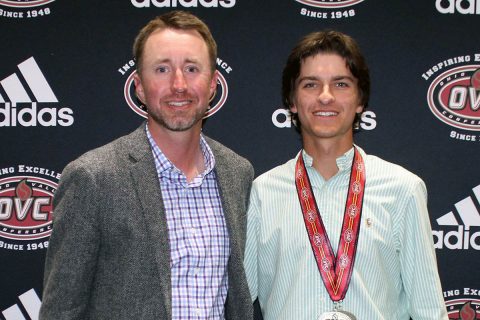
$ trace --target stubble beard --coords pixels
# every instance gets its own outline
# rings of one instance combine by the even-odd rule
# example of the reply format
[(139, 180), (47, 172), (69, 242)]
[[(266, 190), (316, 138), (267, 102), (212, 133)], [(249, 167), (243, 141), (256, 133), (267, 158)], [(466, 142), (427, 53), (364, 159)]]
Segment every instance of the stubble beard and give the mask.
[(161, 126), (171, 131), (179, 132), (186, 131), (190, 129), (195, 126), (198, 122), (202, 120), (206, 112), (206, 108), (202, 109), (198, 109), (192, 114), (176, 114), (173, 116), (167, 115), (163, 112), (147, 111), (152, 120)]

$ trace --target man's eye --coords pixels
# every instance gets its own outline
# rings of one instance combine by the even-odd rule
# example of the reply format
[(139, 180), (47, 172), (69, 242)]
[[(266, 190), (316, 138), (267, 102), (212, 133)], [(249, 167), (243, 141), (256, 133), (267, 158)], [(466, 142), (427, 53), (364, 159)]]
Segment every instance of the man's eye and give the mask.
[(306, 88), (312, 88), (316, 87), (316, 84), (314, 83), (305, 83), (303, 87)]
[(194, 66), (188, 66), (187, 68), (186, 66), (186, 71), (190, 73), (196, 72), (198, 71), (198, 67)]
[(163, 73), (167, 72), (168, 70), (168, 68), (163, 66), (158, 67), (156, 68), (156, 72)]

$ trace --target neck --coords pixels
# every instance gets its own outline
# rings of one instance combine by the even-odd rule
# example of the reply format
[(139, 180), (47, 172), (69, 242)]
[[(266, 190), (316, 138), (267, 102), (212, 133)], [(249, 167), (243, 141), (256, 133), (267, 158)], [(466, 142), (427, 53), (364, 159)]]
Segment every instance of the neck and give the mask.
[(336, 174), (339, 170), (336, 160), (353, 146), (353, 140), (347, 141), (340, 143), (336, 141), (329, 141), (317, 139), (316, 140), (304, 139), (303, 143), (303, 147), (308, 154), (313, 158), (313, 162), (312, 166), (320, 173), (325, 180), (328, 180)]
[(188, 182), (192, 181), (198, 174), (204, 171), (205, 165), (203, 155), (200, 146), (200, 129), (194, 129), (180, 132), (165, 130), (159, 130), (154, 127), (148, 126), (153, 139), (162, 152), (186, 177)]

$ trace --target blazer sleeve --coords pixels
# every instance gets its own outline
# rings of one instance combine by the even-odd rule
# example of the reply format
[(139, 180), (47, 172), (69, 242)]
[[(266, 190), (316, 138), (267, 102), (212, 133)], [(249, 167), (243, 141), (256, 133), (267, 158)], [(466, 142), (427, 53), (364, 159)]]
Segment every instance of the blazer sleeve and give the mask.
[(91, 286), (94, 279), (100, 240), (98, 210), (96, 206), (98, 202), (99, 191), (94, 176), (77, 161), (67, 166), (62, 174), (61, 181), (54, 197), (53, 228), (45, 263), (43, 300), (40, 312), (40, 319), (44, 320), (55, 319), (83, 319), (88, 304)]

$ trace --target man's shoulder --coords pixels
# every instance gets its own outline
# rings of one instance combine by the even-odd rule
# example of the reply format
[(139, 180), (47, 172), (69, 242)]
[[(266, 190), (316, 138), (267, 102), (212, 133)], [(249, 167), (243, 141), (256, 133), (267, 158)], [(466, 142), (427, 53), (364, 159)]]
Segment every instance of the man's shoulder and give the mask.
[[(141, 127), (106, 144), (87, 151), (68, 164), (67, 167), (71, 169), (78, 168), (82, 168), (95, 171), (98, 170), (104, 170), (110, 168), (115, 168), (118, 164), (118, 162), (128, 158), (128, 155), (142, 148), (141, 143), (142, 139), (146, 139), (142, 135), (146, 137), (141, 128)], [(149, 146), (145, 143), (147, 147)]]
[(367, 171), (368, 167), (376, 172), (388, 174), (393, 175), (398, 175), (404, 177), (415, 178), (419, 177), (414, 173), (408, 169), (401, 165), (379, 157), (374, 155), (367, 155), (366, 161)]
[(368, 155), (366, 161), (366, 166), (367, 184), (371, 186), (381, 186), (385, 189), (392, 188), (396, 190), (403, 190), (408, 193), (417, 188), (425, 189), (425, 183), (421, 177), (401, 165), (388, 161), (377, 156)]

